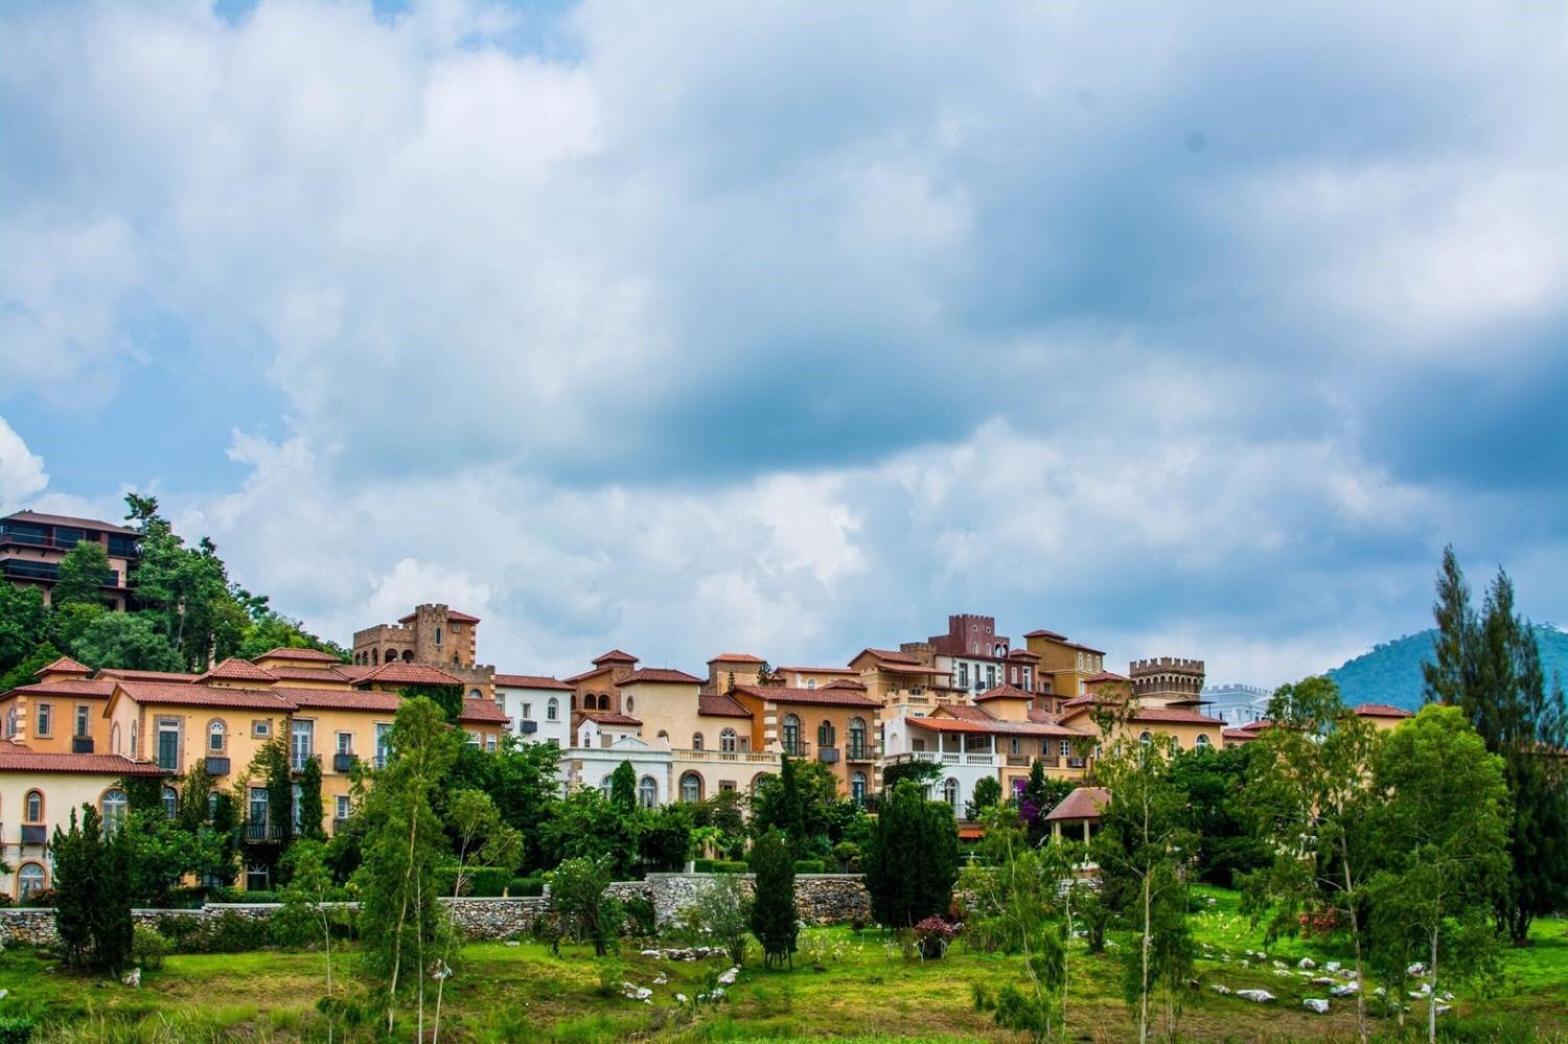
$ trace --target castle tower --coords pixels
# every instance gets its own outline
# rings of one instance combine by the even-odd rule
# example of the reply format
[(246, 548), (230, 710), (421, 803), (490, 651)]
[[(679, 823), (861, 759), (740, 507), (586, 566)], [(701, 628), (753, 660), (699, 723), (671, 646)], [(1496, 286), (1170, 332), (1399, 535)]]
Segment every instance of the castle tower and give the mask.
[(1176, 706), (1195, 706), (1208, 702), (1202, 698), (1205, 675), (1205, 663), (1200, 660), (1170, 657), (1156, 657), (1130, 662), (1129, 671), (1134, 695), (1143, 707)]

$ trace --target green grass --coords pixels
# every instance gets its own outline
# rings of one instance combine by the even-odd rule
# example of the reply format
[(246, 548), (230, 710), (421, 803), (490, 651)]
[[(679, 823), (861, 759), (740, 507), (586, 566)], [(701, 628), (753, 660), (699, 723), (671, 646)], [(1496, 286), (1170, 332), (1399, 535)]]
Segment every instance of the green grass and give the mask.
[[(818, 1040), (889, 1041), (1022, 1040), (1001, 1031), (972, 1002), (972, 985), (1015, 982), (1021, 969), (1016, 957), (970, 952), (960, 943), (941, 961), (907, 962), (895, 944), (876, 933), (833, 929), (808, 932), (807, 940), (818, 944), (817, 962), (802, 952), (793, 971), (746, 970), (721, 1004), (695, 1011), (674, 998), (699, 994), (726, 962), (661, 962), (640, 956), (631, 944), (618, 956), (598, 961), (588, 949), (568, 947), (557, 957), (541, 944), (478, 944), (467, 947), (446, 992), (442, 1037), (454, 1041), (602, 1041), (631, 1039), (691, 1042)], [(0, 956), (0, 1015), (27, 1014), (40, 1022), (45, 1041), (289, 1041), (325, 1039), (325, 1023), (314, 1007), (323, 990), (319, 955), (281, 952), (173, 956), (137, 990), (63, 972), (42, 952), (13, 947)], [(1300, 977), (1277, 977), (1271, 967), (1239, 967), (1241, 951), (1263, 949), (1262, 934), (1238, 914), (1235, 893), (1204, 889), (1214, 903), (1193, 917), (1195, 936), (1212, 956), (1199, 963), (1200, 990), (1187, 995), (1180, 1028), (1184, 1039), (1207, 1041), (1265, 1041), (1353, 1039), (1353, 1005), (1338, 1001), (1328, 1017), (1304, 1011), (1300, 998), (1321, 993)], [(1533, 1026), (1540, 1040), (1568, 1038), (1568, 922), (1557, 920), (1538, 924), (1533, 948), (1507, 953), (1504, 980), (1485, 1002), (1460, 991), (1459, 1014), (1483, 1009), (1496, 1028), (1465, 1039), (1511, 1041)], [(1134, 1029), (1120, 991), (1121, 973), (1116, 953), (1094, 956), (1073, 948), (1069, 1016), (1077, 1040), (1124, 1041)], [(1345, 959), (1345, 954), (1315, 941), (1283, 940), (1267, 947), (1272, 959)], [(1212, 981), (1237, 989), (1261, 985), (1280, 999), (1267, 1007), (1211, 993)], [(622, 997), (613, 989), (623, 980), (654, 989), (651, 1005)], [(381, 1039), (368, 1027), (336, 1033), (339, 1041)], [(345, 952), (336, 963), (340, 980), (349, 980), (353, 955)], [(412, 1014), (403, 1015), (397, 1039), (412, 1038)]]

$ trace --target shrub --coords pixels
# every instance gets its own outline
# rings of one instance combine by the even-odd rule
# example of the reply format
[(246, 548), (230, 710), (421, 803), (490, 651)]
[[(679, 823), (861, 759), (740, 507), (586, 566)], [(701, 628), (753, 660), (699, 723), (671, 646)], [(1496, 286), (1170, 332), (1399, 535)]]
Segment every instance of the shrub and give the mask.
[(36, 1023), (32, 1018), (27, 1016), (14, 1015), (0, 1017), (0, 1044), (25, 1044), (32, 1039)]
[(48, 888), (44, 888), (35, 892), (20, 905), (27, 907), (42, 908), (50, 908), (56, 906), (57, 896), (55, 890)]
[(232, 953), (260, 949), (268, 946), (273, 942), (269, 924), (265, 921), (248, 918), (233, 911), (223, 911), (215, 918), (194, 918), (171, 915), (158, 918), (156, 925), (157, 932), (171, 942), (174, 952), (185, 953)]
[(733, 873), (744, 874), (750, 869), (744, 861), (705, 859), (699, 859), (694, 861), (694, 870), (698, 873)]
[(724, 947), (733, 966), (744, 965), (751, 911), (751, 901), (745, 894), (743, 882), (735, 876), (726, 876), (713, 881), (703, 890), (687, 913), (702, 935)]
[(152, 927), (145, 924), (137, 924), (133, 927), (132, 956), (135, 963), (146, 969), (155, 970), (162, 967), (164, 958), (171, 950), (171, 942)]
[(940, 959), (945, 953), (948, 946), (957, 934), (956, 928), (940, 917), (932, 916), (919, 921), (913, 928), (915, 942), (922, 957), (926, 959)]
[(656, 914), (652, 901), (642, 896), (633, 896), (623, 901), (622, 906), (626, 919), (626, 929), (631, 936), (650, 937), (656, 934)]
[(832, 854), (838, 865), (840, 872), (851, 873), (859, 873), (861, 868), (861, 848), (857, 843), (850, 841), (843, 841), (834, 846)]
[(825, 862), (820, 859), (804, 859), (794, 861), (794, 870), (796, 874), (821, 874), (826, 872)]
[(545, 881), (542, 877), (532, 876), (530, 877), (515, 877), (510, 880), (507, 886), (507, 895), (514, 897), (533, 897), (543, 895)]

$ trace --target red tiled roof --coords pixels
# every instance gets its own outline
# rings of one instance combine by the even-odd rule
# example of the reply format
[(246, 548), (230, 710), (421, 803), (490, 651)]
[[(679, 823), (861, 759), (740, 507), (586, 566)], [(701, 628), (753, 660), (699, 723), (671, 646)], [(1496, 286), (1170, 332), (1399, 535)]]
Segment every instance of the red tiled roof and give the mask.
[(1037, 724), (1058, 724), (1060, 721), (1060, 716), (1038, 708), (1031, 707), (1028, 713), (1029, 720)]
[(545, 676), (502, 674), (497, 673), (494, 677), (494, 685), (502, 687), (573, 691), (573, 686), (553, 677)]
[(1114, 681), (1119, 682), (1130, 682), (1131, 679), (1122, 675), (1107, 671), (1102, 671), (1083, 679), (1085, 684)]
[(278, 681), (313, 681), (330, 682), (346, 685), (351, 681), (350, 676), (329, 665), (311, 666), (295, 663), (286, 663), (266, 669)]
[(375, 669), (371, 665), (339, 664), (334, 669), (345, 677), (351, 680), (356, 680), (361, 678)]
[(1414, 716), (1413, 712), (1406, 709), (1387, 704), (1367, 703), (1354, 706), (1353, 711), (1356, 715), (1366, 717), (1408, 718)]
[(820, 667), (798, 666), (780, 666), (775, 669), (776, 673), (789, 672), (794, 672), (810, 674), (827, 674), (858, 675), (859, 671), (848, 667)]
[(976, 702), (1005, 698), (1010, 699), (1032, 700), (1032, 696), (1009, 684), (1004, 684), (993, 687), (974, 697)]
[(330, 664), (337, 664), (341, 662), (337, 656), (314, 649), (304, 648), (277, 647), (259, 656), (252, 658), (252, 662), (265, 659), (281, 659), (314, 662)]
[[(908, 718), (908, 724), (938, 732), (985, 734), (1021, 735), (1063, 738), (1076, 738), (1086, 736), (1091, 733), (1054, 723), (1022, 722), (1004, 720), (987, 715), (982, 719), (966, 713), (959, 716), (934, 715)], [(943, 708), (949, 714), (960, 710), (959, 705)], [(979, 708), (962, 708), (964, 710), (985, 712)]]
[(463, 685), (461, 679), (437, 668), (423, 664), (399, 662), (382, 664), (352, 682), (356, 687), (374, 684), (403, 685)]
[(110, 668), (101, 668), (94, 677), (129, 680), (173, 682), (193, 682), (197, 676), (192, 673)]
[(653, 684), (701, 684), (702, 680), (683, 671), (674, 669), (652, 668), (642, 668), (619, 680), (618, 685), (626, 685), (642, 683)]
[(609, 667), (596, 667), (567, 677), (561, 680), (566, 683), (573, 684), (601, 674), (607, 673)]
[(1043, 818), (1047, 821), (1080, 820), (1096, 820), (1100, 818), (1103, 809), (1110, 803), (1111, 797), (1109, 790), (1098, 787), (1077, 787)]
[(1010, 659), (1037, 661), (1041, 659), (1040, 655), (1032, 652), (1024, 648), (1018, 648), (1010, 651), (1007, 658)]
[(767, 661), (752, 654), (742, 653), (721, 653), (706, 662), (710, 664), (717, 662), (728, 663), (751, 663), (760, 664)]
[(1222, 739), (1227, 741), (1243, 743), (1254, 741), (1259, 738), (1260, 733), (1244, 728), (1230, 728), (1222, 730)]
[(1026, 633), (1024, 638), (1046, 638), (1065, 642), (1066, 636), (1056, 632), (1044, 629), (1037, 629)]
[(613, 649), (590, 661), (597, 666), (607, 663), (636, 663), (638, 658), (620, 649)]
[(370, 691), (275, 687), (271, 692), (283, 698), (296, 709), (356, 710), (370, 712), (395, 714), (403, 702), (401, 697), (394, 693)]
[(85, 676), (92, 673), (91, 669), (67, 656), (61, 656), (36, 672), (37, 676), (54, 673), (63, 674), (77, 674)]
[(136, 529), (98, 520), (69, 516), (40, 513), (25, 509), (4, 517), (5, 519), (32, 523), (83, 528), (100, 532), (124, 535), (140, 536), (140, 532)]
[(866, 691), (867, 687), (859, 681), (851, 678), (838, 678), (829, 682), (823, 687), (829, 689), (845, 689), (862, 691)]
[(106, 698), (112, 694), (115, 682), (108, 679), (94, 680), (74, 678), (55, 682), (43, 683), (33, 683), (17, 687), (4, 694), (0, 699), (5, 699), (15, 695), (34, 695), (41, 696), (56, 695)]
[(286, 714), (294, 706), (283, 698), (268, 690), (213, 687), (204, 685), (152, 682), (120, 681), (116, 689), (140, 703), (148, 704), (218, 706), (259, 709)]
[(628, 715), (616, 712), (598, 711), (600, 712), (584, 712), (584, 717), (603, 725), (619, 725), (640, 726), (644, 723), (639, 719)]
[[(447, 619), (459, 622), (472, 623), (476, 623), (480, 622), (480, 618), (472, 615), (454, 610), (448, 610), (447, 615)], [(410, 613), (399, 619), (398, 623), (409, 623), (417, 618), (417, 612)]]
[(275, 676), (266, 670), (244, 660), (231, 656), (197, 677), (194, 681), (199, 684), (214, 680), (258, 681), (267, 682), (276, 680)]
[(877, 666), (893, 673), (915, 673), (947, 675), (951, 672), (922, 664), (918, 659), (904, 652), (867, 647), (854, 658), (857, 659), (869, 653), (879, 661)]
[(1177, 707), (1137, 708), (1129, 717), (1128, 721), (1139, 722), (1166, 723), (1183, 723), (1224, 726), (1224, 720), (1204, 715), (1199, 712)]
[(459, 721), (479, 723), (506, 724), (512, 720), (492, 700), (481, 698), (464, 698), (458, 718)]
[(752, 713), (729, 695), (698, 695), (698, 712), (700, 716), (729, 717), (751, 719)]
[(813, 704), (856, 707), (880, 707), (878, 702), (847, 687), (824, 687), (820, 689), (810, 689), (775, 686), (736, 685), (735, 690), (755, 698), (781, 703)]
[(0, 771), (73, 773), (119, 777), (128, 776), (163, 776), (168, 774), (155, 764), (136, 762), (117, 754), (78, 754), (37, 752), (0, 745)]

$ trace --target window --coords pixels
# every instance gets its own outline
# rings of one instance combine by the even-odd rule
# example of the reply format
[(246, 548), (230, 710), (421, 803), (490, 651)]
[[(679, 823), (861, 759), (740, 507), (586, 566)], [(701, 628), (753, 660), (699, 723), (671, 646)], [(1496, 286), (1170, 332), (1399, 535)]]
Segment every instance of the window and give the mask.
[(825, 720), (819, 724), (817, 732), (817, 740), (819, 747), (834, 747), (836, 739), (836, 730), (831, 722)]
[(13, 707), (6, 713), (4, 728), (4, 733), (7, 738), (14, 737), (16, 734), (18, 726), (18, 712), (17, 708)]
[(42, 793), (35, 789), (28, 792), (25, 799), (25, 822), (32, 824), (38, 824), (43, 821), (44, 801)]
[(525, 720), (531, 719), (532, 715), (532, 706), (530, 702), (523, 702), (521, 705), (521, 718)]
[(483, 698), (483, 692), (479, 689), (476, 688), (469, 691), (469, 698), (475, 699), (479, 699)]
[(336, 735), (336, 752), (341, 755), (351, 755), (353, 752), (353, 734), (350, 732), (338, 732)]
[(52, 733), (52, 703), (40, 703), (38, 707), (37, 720), (37, 735), (41, 737), (49, 737)]
[(252, 734), (253, 738), (265, 739), (270, 737), (271, 733), (271, 725), (270, 720), (254, 720), (252, 723)]
[(248, 818), (250, 826), (248, 836), (252, 839), (264, 839), (269, 817), (268, 791), (263, 787), (249, 787)]
[(986, 670), (987, 680), (987, 688), (994, 688), (996, 684), (996, 667), (993, 665), (988, 665)]
[(726, 727), (722, 730), (720, 735), (721, 751), (725, 753), (732, 753), (736, 752), (737, 746), (737, 735), (734, 729)]
[(692, 737), (692, 744), (691, 749), (694, 751), (703, 751), (703, 737), (701, 732), (695, 732)]
[(792, 714), (788, 714), (783, 721), (783, 746), (784, 752), (793, 756), (799, 756), (801, 752), (800, 729), (799, 718)]
[(1152, 734), (1148, 731), (1143, 731), (1139, 737), (1139, 741), (1141, 744), (1148, 745), (1152, 743)]
[(297, 720), (292, 721), (291, 734), (291, 768), (295, 771), (303, 770), (307, 761), (313, 756), (313, 720)]
[(721, 780), (719, 784), (719, 792), (735, 792), (737, 788), (734, 780)]
[(1070, 740), (1059, 740), (1059, 754), (1064, 757), (1071, 755), (1072, 749)]
[(702, 780), (698, 774), (689, 772), (682, 776), (680, 783), (680, 791), (681, 801), (688, 803), (694, 803), (702, 800)]
[(225, 723), (220, 720), (214, 720), (209, 725), (209, 751), (216, 753), (220, 753), (224, 750), (226, 729)]
[(600, 788), (602, 795), (607, 799), (612, 796), (613, 786), (613, 782), (612, 777), (607, 775), (601, 779)]
[(1200, 734), (1196, 737), (1195, 744), (1195, 750), (1206, 750), (1210, 748), (1211, 744), (1209, 737), (1205, 734)]
[(497, 737), (494, 735), (488, 735), (485, 739), (485, 748), (487, 752), (494, 753), (497, 748)]
[(215, 791), (209, 791), (207, 798), (207, 819), (209, 823), (214, 819), (217, 809), (219, 794)]
[(100, 809), (106, 832), (112, 833), (124, 824), (127, 808), (127, 797), (123, 790), (116, 788), (111, 788), (104, 793), (100, 802)]
[(968, 688), (969, 680), (969, 672), (968, 663), (962, 662), (959, 665), (959, 688)]
[(139, 738), (139, 722), (134, 717), (130, 723), (129, 738), (130, 754), (134, 758), (140, 757)]
[(178, 811), (178, 793), (173, 787), (165, 786), (162, 790), (162, 800), (166, 818), (172, 820), (176, 818)]
[(160, 768), (171, 771), (177, 771), (179, 767), (179, 723), (174, 720), (160, 720), (157, 731), (156, 761)]
[(950, 777), (943, 784), (943, 801), (954, 809), (956, 816), (959, 803), (960, 784), (956, 778)]
[(339, 822), (344, 821), (351, 817), (351, 807), (350, 798), (346, 795), (338, 795), (335, 800), (335, 817)]
[(246, 890), (251, 891), (265, 891), (270, 890), (270, 874), (269, 867), (264, 863), (252, 863), (247, 865), (246, 876)]
[(1010, 748), (1009, 753), (1013, 756), (1018, 756), (1020, 753), (1020, 740), (1016, 737), (1012, 737), (1010, 740)]
[(46, 879), (45, 870), (41, 864), (34, 862), (30, 862), (22, 865), (18, 872), (18, 895), (23, 900), (27, 900), (44, 890)]
[(89, 721), (90, 709), (88, 705), (83, 704), (76, 706), (75, 719), (75, 729), (74, 733), (75, 737), (86, 738), (89, 734)]
[(849, 758), (857, 761), (866, 757), (866, 724), (863, 718), (855, 717), (850, 720), (848, 727)]
[(548, 721), (558, 721), (559, 702), (557, 698), (552, 697), (547, 701), (546, 708), (546, 717)]
[(857, 805), (863, 805), (865, 801), (867, 785), (866, 774), (862, 771), (855, 771), (851, 777), (850, 788), (852, 801)]
[(121, 738), (120, 727), (118, 723), (114, 723), (111, 727), (111, 741), (110, 748), (112, 753), (120, 754), (120, 742)]
[(391, 755), (391, 734), (392, 726), (387, 723), (376, 723), (376, 742), (375, 767), (379, 769), (384, 767)]
[(442, 644), (442, 629), (438, 626), (435, 630), (435, 645), (439, 648)]
[(634, 710), (634, 698), (630, 695), (625, 696), (625, 712), (629, 714)]
[(813, 678), (808, 680), (806, 686), (807, 690), (815, 690), (817, 686), (817, 681)]
[(653, 808), (657, 803), (657, 784), (652, 776), (644, 776), (638, 784), (638, 800), (640, 805), (645, 808)]

